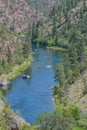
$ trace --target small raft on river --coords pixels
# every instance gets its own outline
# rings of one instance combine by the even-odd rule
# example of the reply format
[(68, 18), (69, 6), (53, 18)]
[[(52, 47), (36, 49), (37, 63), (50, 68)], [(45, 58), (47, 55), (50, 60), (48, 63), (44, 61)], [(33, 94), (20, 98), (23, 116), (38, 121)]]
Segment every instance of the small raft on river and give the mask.
[(28, 75), (23, 75), (22, 78), (25, 79), (29, 79), (31, 77)]

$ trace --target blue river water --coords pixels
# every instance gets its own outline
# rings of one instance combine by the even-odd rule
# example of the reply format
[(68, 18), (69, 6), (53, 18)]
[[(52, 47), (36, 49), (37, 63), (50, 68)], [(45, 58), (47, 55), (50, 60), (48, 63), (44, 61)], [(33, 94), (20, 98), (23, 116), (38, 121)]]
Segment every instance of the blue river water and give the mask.
[(15, 111), (19, 111), (20, 113), (26, 120), (27, 121), (32, 124), (36, 124), (36, 119), (39, 115), (40, 114), (44, 112), (54, 112), (55, 108), (55, 105), (53, 100), (52, 87), (56, 84), (55, 77), (54, 79), (55, 74), (54, 65), (57, 63), (61, 63), (63, 60), (61, 56), (58, 52), (48, 51), (47, 49), (43, 48), (37, 48), (33, 49), (34, 53), (35, 53), (34, 60), (30, 68), (29, 68), (23, 73), (25, 74), (27, 74), (31, 76), (31, 78), (26, 80), (22, 78), (22, 74), (11, 83), (11, 89), (7, 92), (6, 97), (8, 101), (8, 102), (11, 106), (11, 108)]

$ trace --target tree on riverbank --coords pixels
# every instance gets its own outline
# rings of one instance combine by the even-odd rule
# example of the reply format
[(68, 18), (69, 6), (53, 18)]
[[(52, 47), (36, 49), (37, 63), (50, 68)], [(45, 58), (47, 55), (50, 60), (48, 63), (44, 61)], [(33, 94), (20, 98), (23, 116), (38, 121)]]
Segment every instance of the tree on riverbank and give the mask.
[(52, 114), (44, 113), (39, 116), (37, 120), (39, 124), (40, 129), (38, 130), (75, 130), (77, 123), (76, 125), (75, 119), (78, 120), (80, 119), (78, 118), (80, 113), (79, 114), (79, 109), (77, 107), (73, 107), (73, 105), (70, 109), (62, 108), (59, 106), (54, 114)]

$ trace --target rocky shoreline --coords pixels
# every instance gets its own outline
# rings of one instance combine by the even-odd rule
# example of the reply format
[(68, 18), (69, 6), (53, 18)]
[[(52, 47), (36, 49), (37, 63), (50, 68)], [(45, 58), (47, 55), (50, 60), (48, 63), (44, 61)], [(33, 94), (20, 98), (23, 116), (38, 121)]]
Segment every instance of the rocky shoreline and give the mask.
[(23, 117), (16, 113), (12, 111), (10, 107), (8, 105), (3, 98), (4, 97), (0, 97), (0, 116), (1, 114), (0, 118), (2, 119), (4, 114), (5, 118), (5, 120), (9, 120), (7, 121), (11, 124), (10, 125), (9, 127), (14, 128), (18, 128), (22, 125), (26, 124), (30, 126), (30, 125)]

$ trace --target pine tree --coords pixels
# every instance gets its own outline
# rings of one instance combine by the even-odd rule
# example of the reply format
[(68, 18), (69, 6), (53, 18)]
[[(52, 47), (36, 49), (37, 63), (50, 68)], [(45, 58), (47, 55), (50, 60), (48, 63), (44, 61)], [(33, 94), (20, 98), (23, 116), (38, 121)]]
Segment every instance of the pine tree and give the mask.
[(75, 45), (71, 44), (69, 47), (68, 52), (70, 64), (71, 70), (73, 71), (73, 75), (71, 76), (73, 76), (73, 80), (74, 80), (79, 76), (80, 72), (77, 59), (77, 54), (76, 50)]
[(12, 60), (12, 56), (10, 48), (8, 47), (7, 58), (7, 60), (10, 64)]
[(56, 81), (57, 79), (61, 87), (64, 83), (65, 79), (65, 75), (63, 66), (61, 64), (57, 64), (56, 67), (56, 71), (55, 75)]

